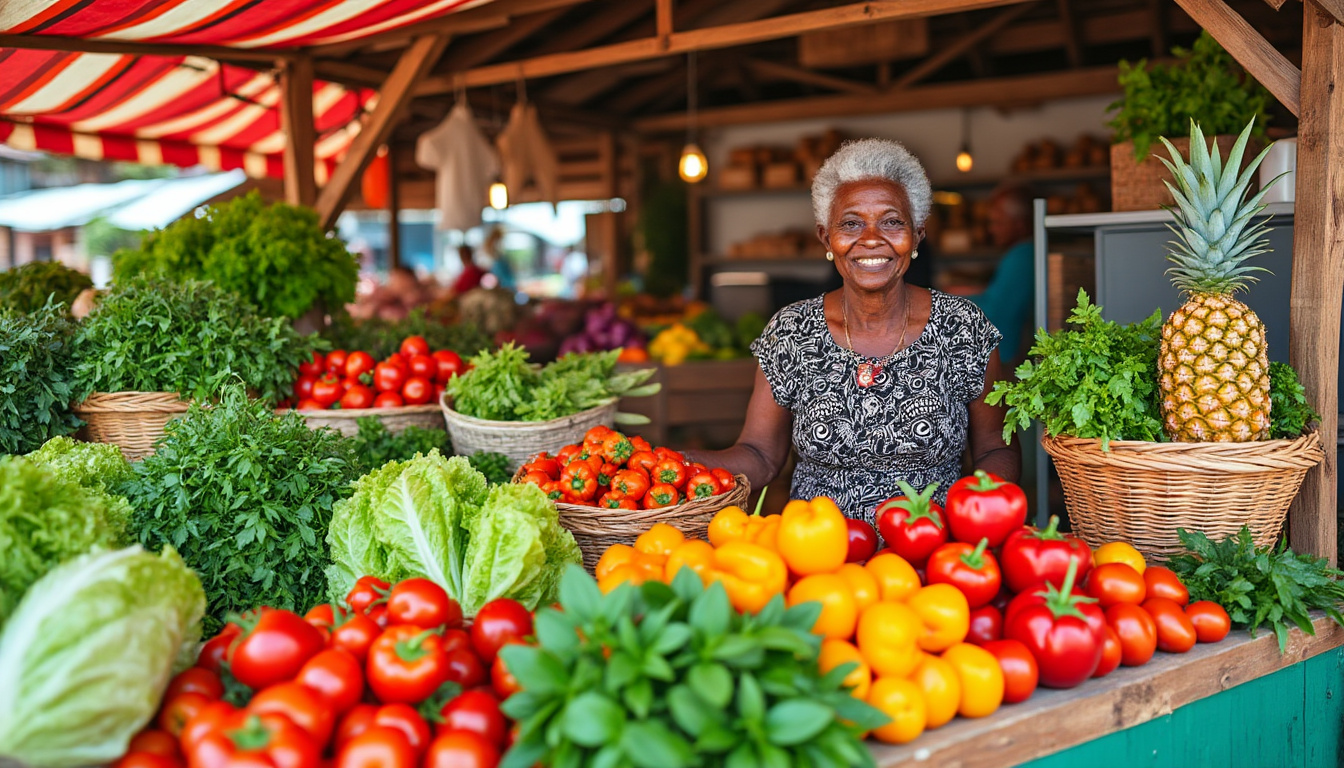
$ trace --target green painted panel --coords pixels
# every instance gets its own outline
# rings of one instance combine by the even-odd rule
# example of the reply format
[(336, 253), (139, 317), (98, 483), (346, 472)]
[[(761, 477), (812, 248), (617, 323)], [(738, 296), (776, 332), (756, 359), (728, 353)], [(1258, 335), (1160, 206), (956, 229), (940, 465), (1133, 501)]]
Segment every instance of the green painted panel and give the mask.
[(1122, 766), (1140, 768), (1166, 768), (1178, 766), (1216, 766), (1220, 768), (1314, 768), (1344, 764), (1344, 649), (1338, 649), (1178, 709), (1174, 713), (1026, 764), (1030, 768), (1094, 768), (1098, 766)]

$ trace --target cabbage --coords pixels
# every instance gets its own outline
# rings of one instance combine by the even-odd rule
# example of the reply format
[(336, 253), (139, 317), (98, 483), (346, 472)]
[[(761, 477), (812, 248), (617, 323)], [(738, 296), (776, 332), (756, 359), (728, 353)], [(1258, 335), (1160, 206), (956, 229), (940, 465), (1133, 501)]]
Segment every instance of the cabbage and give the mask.
[(124, 753), (132, 736), (150, 721), (176, 666), (199, 641), (199, 624), (205, 610), (205, 596), (198, 578), (169, 546), (158, 556), (137, 547), (95, 552), (71, 560), (51, 571), (30, 588), (0, 636), (0, 746), (0, 755), (39, 768), (65, 768), (111, 762)]
[(111, 492), (121, 483), (131, 479), (134, 473), (129, 462), (116, 444), (78, 442), (67, 437), (56, 437), (49, 440), (37, 450), (24, 456), (28, 461), (48, 467), (59, 477), (70, 480), (88, 488)]

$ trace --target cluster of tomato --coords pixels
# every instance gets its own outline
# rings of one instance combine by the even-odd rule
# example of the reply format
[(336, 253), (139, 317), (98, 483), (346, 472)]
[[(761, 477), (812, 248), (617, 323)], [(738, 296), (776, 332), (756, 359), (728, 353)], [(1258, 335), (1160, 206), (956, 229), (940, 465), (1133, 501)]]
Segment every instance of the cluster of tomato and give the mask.
[(139, 733), (115, 768), (415, 768), (493, 768), (515, 735), (498, 704), (519, 689), (497, 653), (504, 644), (530, 641), (533, 615), (518, 602), (504, 598), (486, 604), (467, 627), (459, 604), (433, 581), (415, 577), (393, 585), (367, 575), (359, 580), (342, 605), (320, 605), (301, 617), (291, 611), (263, 608), (236, 620), (203, 645), (196, 666), (176, 676), (169, 686), (154, 727)]
[(325, 355), (315, 351), (311, 360), (300, 365), (293, 392), (293, 405), (300, 410), (387, 408), (436, 403), (452, 376), (469, 369), (460, 355), (452, 350), (432, 351), (423, 336), (409, 336), (402, 341), (399, 351), (379, 363), (366, 351), (333, 350)]
[(711, 498), (736, 488), (735, 476), (726, 470), (688, 461), (682, 453), (663, 447), (654, 447), (641, 437), (628, 436), (604, 426), (597, 426), (587, 432), (582, 443), (564, 446), (553, 457), (544, 452), (522, 467), (521, 481), (536, 484), (554, 501), (612, 509), (655, 509), (675, 506), (686, 501)]

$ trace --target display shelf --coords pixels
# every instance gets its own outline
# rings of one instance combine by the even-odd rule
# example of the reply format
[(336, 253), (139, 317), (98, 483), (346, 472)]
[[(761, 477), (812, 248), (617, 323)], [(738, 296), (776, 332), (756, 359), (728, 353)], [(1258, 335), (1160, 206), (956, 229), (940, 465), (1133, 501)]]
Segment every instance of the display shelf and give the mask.
[(1110, 180), (1110, 166), (1086, 166), (1084, 167), (1065, 167), (1042, 169), (1019, 173), (1000, 174), (989, 176), (971, 176), (942, 180), (933, 182), (933, 188), (940, 189), (967, 187), (991, 187), (1002, 183), (1023, 184), (1044, 184)]

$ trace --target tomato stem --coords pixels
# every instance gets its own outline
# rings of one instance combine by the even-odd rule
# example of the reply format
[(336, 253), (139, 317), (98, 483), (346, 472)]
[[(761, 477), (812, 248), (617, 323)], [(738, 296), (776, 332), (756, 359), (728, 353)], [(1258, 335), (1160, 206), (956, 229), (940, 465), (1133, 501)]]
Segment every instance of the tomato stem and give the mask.
[(400, 660), (407, 662), (415, 662), (431, 653), (422, 646), (425, 639), (437, 633), (437, 629), (427, 629), (409, 638), (397, 642), (395, 648), (397, 656)]
[(243, 727), (229, 732), (228, 737), (237, 749), (245, 751), (253, 751), (262, 749), (269, 745), (271, 738), (270, 732), (256, 715), (251, 715), (245, 721)]
[(965, 553), (960, 557), (961, 562), (976, 571), (982, 570), (985, 566), (984, 554), (989, 542), (986, 536), (982, 538), (973, 551)]
[(1065, 540), (1065, 535), (1057, 531), (1060, 520), (1057, 515), (1052, 515), (1049, 519), (1049, 523), (1045, 529), (1035, 531), (1030, 534), (1032, 537), (1041, 540)]
[(994, 490), (1006, 484), (1006, 481), (995, 481), (985, 470), (975, 470), (973, 474), (977, 482), (968, 486), (969, 489), (978, 492), (985, 492)]

